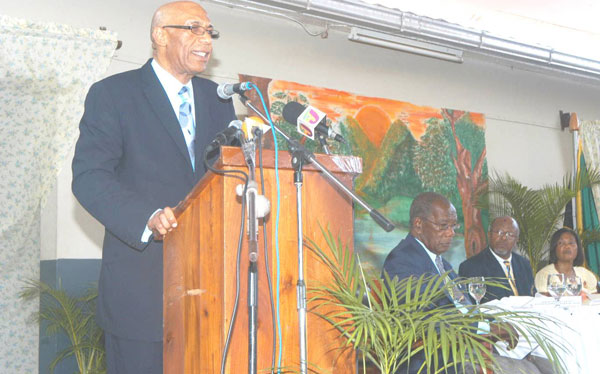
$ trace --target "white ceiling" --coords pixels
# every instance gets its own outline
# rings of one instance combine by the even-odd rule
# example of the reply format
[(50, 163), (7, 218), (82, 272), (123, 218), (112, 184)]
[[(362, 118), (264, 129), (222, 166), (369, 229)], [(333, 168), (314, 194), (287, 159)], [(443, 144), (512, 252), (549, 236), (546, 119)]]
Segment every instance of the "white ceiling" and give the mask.
[(495, 35), (513, 38), (521, 42), (550, 47), (561, 52), (600, 61), (600, 1), (596, 0), (460, 0), (362, 0), (367, 3), (376, 4), (436, 19), (440, 19), (467, 27), (489, 32)]

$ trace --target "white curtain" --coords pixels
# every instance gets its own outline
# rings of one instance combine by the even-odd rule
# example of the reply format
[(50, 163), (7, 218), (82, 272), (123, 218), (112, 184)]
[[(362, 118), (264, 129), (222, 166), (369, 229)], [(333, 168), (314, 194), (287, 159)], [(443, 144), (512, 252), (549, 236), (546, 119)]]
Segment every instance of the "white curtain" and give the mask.
[(99, 30), (77, 29), (64, 25), (28, 21), (0, 15), (0, 342), (0, 372), (13, 373), (33, 373), (38, 371), (38, 326), (27, 319), (38, 306), (31, 303), (25, 303), (18, 298), (18, 293), (23, 286), (22, 280), (39, 278), (40, 231), (40, 211), (62, 165), (78, 134), (77, 126), (83, 111), (83, 101), (89, 86), (106, 72), (117, 43), (116, 34)]
[[(599, 119), (594, 121), (582, 121), (580, 134), (582, 138), (583, 151), (587, 167), (595, 168), (595, 169), (600, 170), (600, 123)], [(600, 186), (597, 185), (592, 187), (592, 189), (596, 211), (600, 213)]]

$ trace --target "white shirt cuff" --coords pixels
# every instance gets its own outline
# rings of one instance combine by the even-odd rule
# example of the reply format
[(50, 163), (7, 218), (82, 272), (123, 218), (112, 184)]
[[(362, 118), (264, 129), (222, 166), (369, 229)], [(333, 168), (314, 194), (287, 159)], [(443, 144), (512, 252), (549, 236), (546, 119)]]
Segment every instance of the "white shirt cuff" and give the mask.
[[(146, 225), (141, 238), (141, 242), (146, 243), (148, 242), (150, 237), (152, 234), (152, 230), (149, 229), (147, 225)], [(162, 209), (157, 209), (156, 211), (152, 213), (147, 222), (158, 212)]]

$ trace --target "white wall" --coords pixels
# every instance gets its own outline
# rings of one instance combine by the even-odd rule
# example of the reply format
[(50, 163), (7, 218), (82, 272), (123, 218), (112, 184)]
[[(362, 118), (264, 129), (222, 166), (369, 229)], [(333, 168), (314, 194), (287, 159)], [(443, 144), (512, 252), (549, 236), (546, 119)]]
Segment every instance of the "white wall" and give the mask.
[[(389, 98), (427, 106), (452, 108), (485, 113), (487, 120), (486, 140), (490, 170), (507, 171), (524, 183), (533, 187), (562, 180), (563, 173), (571, 169), (572, 151), (571, 134), (560, 131), (558, 111), (577, 112), (580, 119), (600, 119), (600, 81), (576, 78), (562, 74), (539, 73), (526, 66), (519, 66), (497, 59), (478, 57), (466, 52), (464, 64), (456, 64), (350, 42), (343, 31), (330, 31), (327, 39), (309, 36), (295, 23), (288, 20), (236, 10), (201, 1), (208, 11), (216, 28), (221, 31), (221, 38), (215, 42), (213, 60), (207, 74), (217, 81), (237, 80), (237, 73), (252, 74), (348, 91), (363, 95)], [(155, 0), (94, 0), (83, 2), (72, 0), (53, 1), (29, 0), (3, 4), (0, 13), (25, 18), (93, 28), (104, 26), (117, 32), (124, 45), (117, 53), (108, 74), (139, 67), (150, 55), (149, 22), (154, 9), (163, 1)], [(58, 178), (56, 192), (45, 210), (43, 224), (43, 258), (95, 258), (101, 256), (102, 229), (75, 201), (70, 192), (70, 165), (66, 165)]]

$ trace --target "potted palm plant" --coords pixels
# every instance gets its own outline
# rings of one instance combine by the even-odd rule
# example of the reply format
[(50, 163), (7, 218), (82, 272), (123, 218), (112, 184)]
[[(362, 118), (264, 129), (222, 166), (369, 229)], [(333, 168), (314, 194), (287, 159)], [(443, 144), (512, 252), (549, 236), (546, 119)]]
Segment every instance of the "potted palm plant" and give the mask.
[[(565, 207), (582, 189), (600, 183), (600, 173), (594, 170), (589, 170), (579, 174), (574, 178), (569, 173), (564, 177), (562, 184), (547, 184), (538, 189), (530, 188), (522, 184), (508, 174), (490, 176), (488, 195), (481, 200), (483, 208), (487, 208), (492, 216), (510, 215), (518, 222), (520, 230), (518, 246), (524, 254), (529, 258), (534, 274), (546, 263), (548, 242), (562, 220)], [(598, 232), (586, 231), (582, 237), (590, 241), (597, 241), (600, 237)]]
[(97, 296), (97, 288), (91, 288), (81, 297), (69, 296), (60, 286), (56, 289), (43, 282), (29, 279), (19, 296), (24, 300), (29, 301), (40, 300), (40, 309), (35, 317), (41, 323), (46, 323), (46, 335), (51, 336), (62, 333), (68, 338), (70, 345), (57, 355), (49, 366), (49, 372), (53, 373), (58, 363), (69, 357), (74, 356), (80, 374), (100, 374), (105, 373), (105, 366), (103, 340), (103, 331), (95, 322), (95, 300)]
[(519, 334), (540, 345), (558, 372), (562, 372), (564, 364), (556, 352), (560, 349), (560, 343), (552, 333), (552, 325), (558, 322), (524, 312), (513, 312), (495, 307), (472, 307), (465, 313), (456, 308), (432, 308), (438, 298), (445, 297), (442, 277), (429, 278), (424, 276), (417, 279), (408, 278), (400, 280), (364, 273), (358, 257), (332, 236), (330, 232), (322, 230), (329, 248), (323, 250), (313, 240), (307, 239), (307, 246), (326, 265), (332, 276), (331, 283), (318, 285), (310, 290), (310, 305), (316, 306), (310, 310), (328, 321), (345, 339), (345, 346), (339, 348), (356, 350), (364, 362), (368, 360), (374, 364), (381, 374), (392, 374), (418, 354), (424, 356), (423, 373), (442, 373), (448, 368), (469, 365), (473, 367), (494, 368), (498, 364), (490, 352), (490, 345), (500, 337), (491, 334), (481, 335), (477, 323), (492, 319), (499, 324), (512, 324)]

